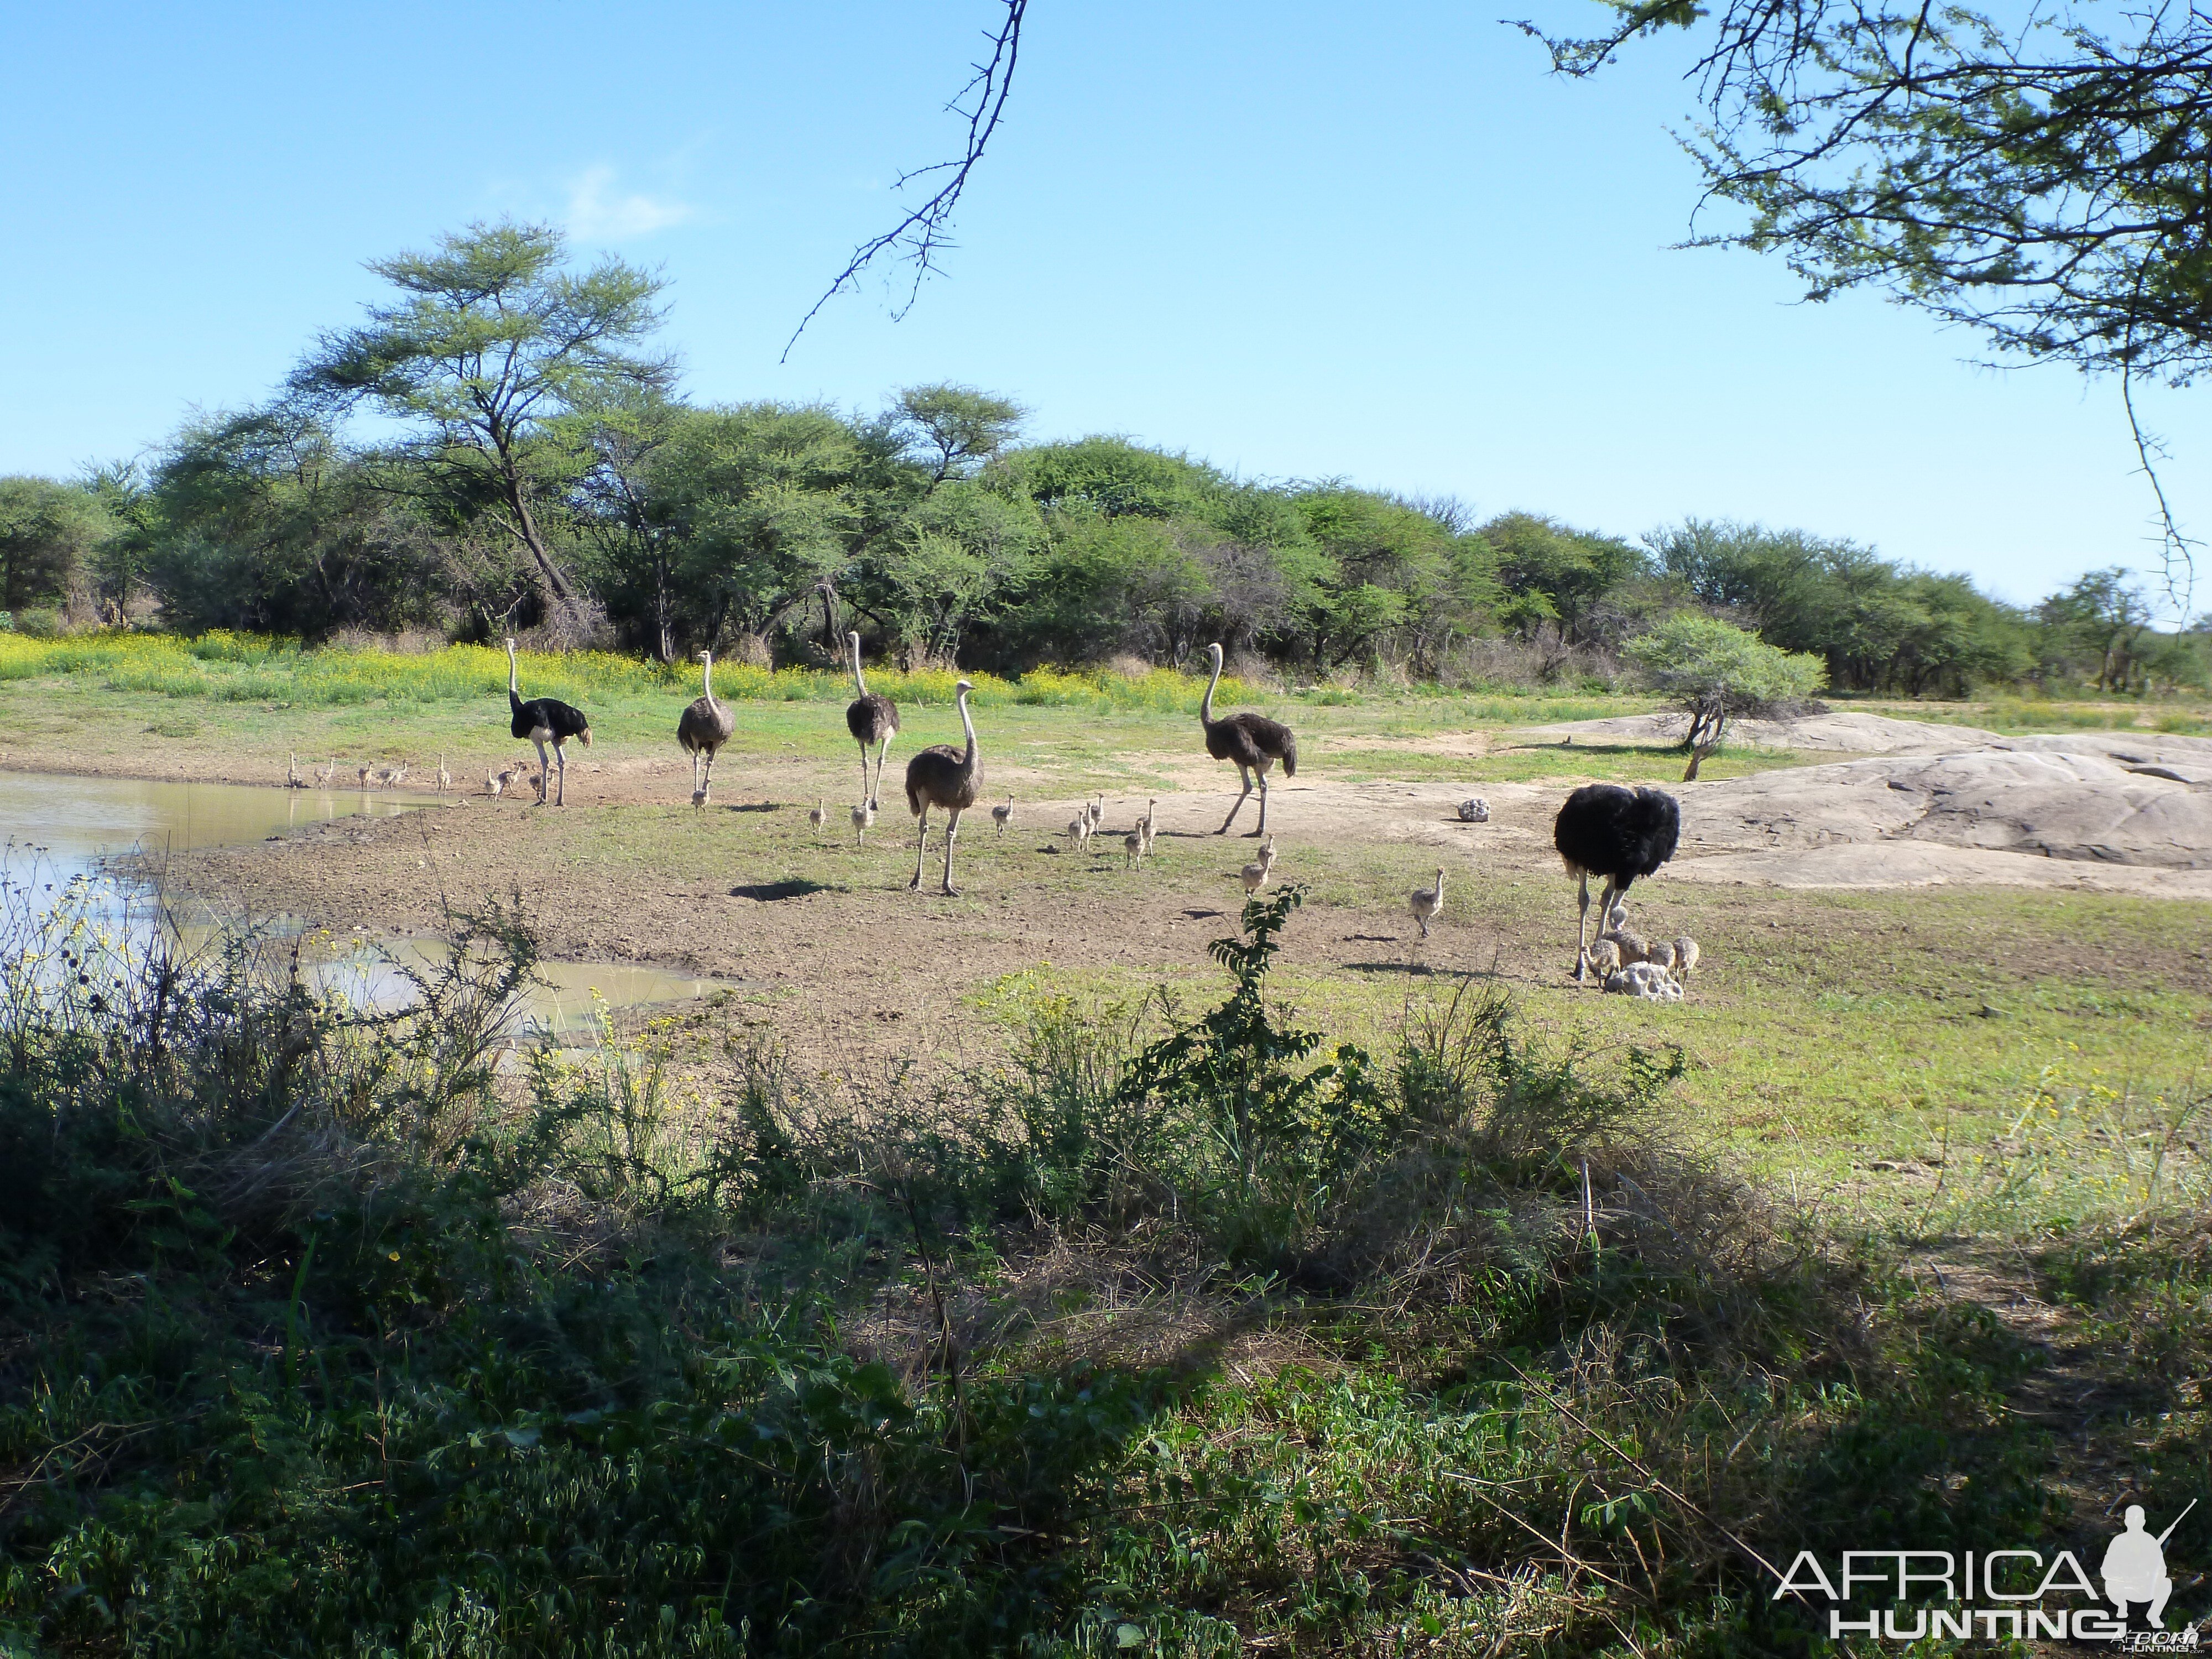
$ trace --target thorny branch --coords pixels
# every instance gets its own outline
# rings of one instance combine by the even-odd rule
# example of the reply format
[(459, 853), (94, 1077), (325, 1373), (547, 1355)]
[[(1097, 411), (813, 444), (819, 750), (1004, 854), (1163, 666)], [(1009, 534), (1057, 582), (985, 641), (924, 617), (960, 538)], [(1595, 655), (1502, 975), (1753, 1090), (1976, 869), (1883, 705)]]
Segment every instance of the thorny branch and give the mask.
[(1028, 0), (1001, 0), (1006, 12), (986, 61), (973, 65), (972, 79), (945, 107), (968, 120), (965, 149), (959, 157), (902, 173), (892, 187), (902, 190), (908, 183), (935, 174), (950, 174), (933, 195), (906, 214), (895, 227), (857, 246), (849, 261), (802, 319), (786, 344), (780, 362), (786, 362), (802, 332), (833, 297), (856, 286), (862, 273), (882, 256), (893, 253), (912, 266), (913, 280), (905, 298), (892, 311), (893, 319), (902, 319), (914, 305), (924, 278), (938, 267), (937, 256), (950, 246), (951, 221), (972, 173), (1000, 123), (1012, 85)]

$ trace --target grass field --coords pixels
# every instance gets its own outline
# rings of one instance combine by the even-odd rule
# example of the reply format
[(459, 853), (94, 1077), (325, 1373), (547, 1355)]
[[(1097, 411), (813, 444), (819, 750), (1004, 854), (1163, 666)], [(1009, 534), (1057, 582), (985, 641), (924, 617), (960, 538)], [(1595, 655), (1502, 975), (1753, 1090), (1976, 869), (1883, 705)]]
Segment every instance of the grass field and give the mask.
[[(989, 769), (1021, 801), (1013, 834), (966, 829), (957, 899), (908, 892), (913, 831), (892, 800), (868, 846), (809, 832), (804, 806), (854, 793), (835, 677), (762, 677), (718, 771), (718, 807), (695, 813), (669, 732), (690, 683), (611, 660), (526, 666), (592, 708), (598, 741), (561, 812), (489, 800), (177, 860), (172, 877), (258, 913), (419, 934), (520, 895), (489, 951), (681, 963), (734, 986), (709, 1002), (611, 1017), (602, 1045), (491, 1061), (458, 982), (423, 1019), (360, 1025), (200, 987), (157, 1065), (137, 1010), (0, 1006), (21, 1084), (0, 1090), (0, 1153), (29, 1171), (0, 1282), (0, 1642), (26, 1651), (595, 1653), (1727, 1654), (1823, 1649), (1757, 1567), (1802, 1547), (2099, 1547), (2122, 1496), (2168, 1517), (2212, 1486), (2207, 1067), (2212, 975), (2199, 903), (2069, 890), (1826, 891), (1653, 882), (1638, 922), (1699, 938), (1705, 959), (1684, 1003), (1658, 1009), (1569, 985), (1574, 909), (1544, 833), (1559, 790), (1587, 777), (1679, 777), (1675, 750), (1519, 741), (1514, 728), (1639, 710), (1633, 699), (1238, 695), (1294, 721), (1304, 763), (1274, 802), (1297, 907), (1240, 1000), (1223, 969), (1256, 938), (1233, 873), (1251, 844), (1209, 835), (1234, 792), (1195, 749), (1193, 683), (1041, 677), (978, 696)], [(254, 642), (33, 661), (0, 640), (7, 767), (281, 778), (283, 754), (504, 759), (504, 659), (479, 652), (395, 662), (334, 653), (283, 697), (283, 653)], [(1066, 849), (1054, 820), (1099, 790), (1116, 825), (1156, 793), (1168, 832), (1146, 865)], [(958, 732), (940, 686), (917, 678), (893, 759)], [(1403, 895), (1446, 862), (1454, 879), (1435, 939), (1413, 939)], [(1478, 833), (1443, 823), (1459, 793), (1490, 790), (1496, 817)], [(2177, 1546), (2177, 1609), (2196, 1617), (2212, 1584)], [(1814, 758), (1748, 751), (1707, 764), (1714, 779)], [(1912, 709), (2009, 731), (2025, 712)], [(2100, 705), (2050, 725), (2134, 720)]]

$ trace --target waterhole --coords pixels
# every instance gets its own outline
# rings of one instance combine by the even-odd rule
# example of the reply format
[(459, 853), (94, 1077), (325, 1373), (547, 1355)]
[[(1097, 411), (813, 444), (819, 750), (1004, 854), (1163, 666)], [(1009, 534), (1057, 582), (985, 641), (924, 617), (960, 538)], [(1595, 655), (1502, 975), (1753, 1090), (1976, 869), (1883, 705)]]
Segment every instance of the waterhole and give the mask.
[[(0, 926), (32, 929), (65, 904), (112, 935), (145, 939), (166, 921), (191, 946), (207, 943), (234, 920), (204, 904), (171, 901), (165, 912), (122, 858), (254, 842), (316, 824), (357, 816), (387, 817), (440, 806), (434, 794), (344, 788), (292, 790), (219, 783), (159, 781), (0, 771)], [(556, 1031), (590, 1024), (600, 1004), (619, 1007), (692, 1000), (726, 988), (715, 981), (635, 964), (544, 961), (538, 965), (542, 981), (517, 1000), (515, 1023)], [(356, 935), (335, 939), (314, 966), (317, 981), (360, 1006), (393, 1008), (411, 1000), (415, 987), (398, 964), (427, 963), (440, 949), (439, 941)]]

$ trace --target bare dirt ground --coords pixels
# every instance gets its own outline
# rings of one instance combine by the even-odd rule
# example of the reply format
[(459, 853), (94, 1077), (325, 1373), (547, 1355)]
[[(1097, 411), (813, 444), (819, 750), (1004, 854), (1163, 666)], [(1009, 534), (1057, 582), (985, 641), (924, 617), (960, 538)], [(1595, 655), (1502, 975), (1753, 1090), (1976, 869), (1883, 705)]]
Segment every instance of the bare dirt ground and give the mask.
[[(173, 883), (257, 916), (287, 915), (335, 931), (432, 934), (488, 897), (520, 894), (552, 957), (678, 967), (767, 994), (780, 1029), (830, 1063), (976, 1059), (971, 1000), (1007, 975), (1097, 969), (1139, 977), (1211, 974), (1206, 945), (1234, 927), (1251, 841), (1212, 836), (1235, 793), (1234, 777), (1193, 744), (1143, 755), (1144, 790), (1109, 797), (1107, 830), (1085, 855), (1067, 850), (1063, 828), (1079, 806), (1060, 775), (1010, 743), (990, 756), (985, 802), (1016, 796), (1015, 830), (1000, 840), (979, 806), (960, 842), (961, 898), (938, 896), (943, 818), (935, 817), (923, 892), (908, 892), (915, 845), (895, 753), (878, 827), (860, 850), (842, 816), (854, 764), (778, 744), (724, 767), (712, 808), (688, 808), (689, 767), (673, 753), (583, 751), (571, 760), (567, 808), (535, 807), (527, 790), (494, 801), (481, 792), (400, 820), (353, 819), (174, 860)], [(1790, 892), (1929, 886), (2049, 889), (2212, 898), (2212, 740), (2115, 732), (2024, 738), (1848, 713), (1745, 736), (1852, 758), (1671, 787), (1685, 807), (1682, 852), (1639, 901), (1638, 926), (1709, 940), (1787, 924)], [(1608, 775), (1603, 744), (1664, 738), (1648, 716), (1534, 731), (1450, 732), (1415, 743), (1468, 758), (1465, 778), (1444, 783), (1332, 780), (1327, 740), (1313, 745), (1300, 778), (1276, 780), (1270, 815), (1283, 859), (1277, 878), (1306, 883), (1310, 902), (1285, 946), (1290, 965), (1408, 988), (1423, 975), (1492, 969), (1558, 995), (1573, 950), (1574, 901), (1551, 847), (1551, 821), (1577, 776), (1482, 783), (1483, 754), (1539, 740), (1593, 747), (1588, 776)], [(181, 743), (149, 750), (126, 769), (149, 775), (219, 776), (226, 757)], [(1445, 915), (1432, 940), (1416, 941), (1405, 894), (1441, 866), (1448, 881)], [(1153, 860), (1127, 871), (1120, 838), (1157, 789), (1162, 836)], [(1489, 823), (1462, 824), (1454, 808), (1469, 793), (1489, 801)], [(820, 798), (833, 804), (830, 834), (811, 836), (805, 809)], [(476, 778), (501, 752), (452, 758), (457, 775)], [(42, 753), (11, 761), (52, 770), (66, 756)]]
[[(1044, 779), (1013, 758), (992, 764), (988, 799), (1017, 796), (1016, 830), (1000, 841), (979, 807), (963, 834), (960, 901), (909, 894), (914, 830), (892, 776), (866, 851), (836, 817), (820, 846), (805, 836), (805, 805), (851, 793), (845, 769), (797, 754), (750, 757), (703, 814), (678, 806), (690, 775), (668, 756), (577, 757), (566, 809), (474, 794), (446, 809), (394, 821), (354, 820), (179, 860), (173, 877), (263, 913), (290, 912), (331, 927), (428, 933), (487, 893), (524, 893), (557, 957), (665, 963), (748, 984), (816, 982), (833, 961), (842, 1010), (874, 1024), (918, 1020), (916, 984), (994, 976), (1047, 962), (1196, 967), (1243, 896), (1234, 873), (1253, 851), (1249, 840), (1211, 836), (1235, 791), (1202, 753), (1147, 761), (1159, 785), (1160, 850), (1143, 870), (1125, 872), (1120, 838), (1144, 802), (1116, 798), (1088, 857), (1061, 850), (1078, 800), (1029, 795)], [(1988, 884), (2212, 898), (2212, 740), (2103, 732), (2024, 738), (1848, 714), (1792, 725), (1791, 746), (1890, 743), (1893, 753), (1674, 787), (1684, 805), (1685, 840), (1668, 882), (1806, 889)], [(1402, 878), (1443, 866), (1455, 893), (1502, 878), (1558, 878), (1550, 822), (1572, 780), (1474, 785), (1492, 807), (1488, 823), (1462, 824), (1454, 811), (1468, 784), (1330, 781), (1317, 755), (1300, 779), (1277, 779), (1271, 811), (1287, 880), (1371, 849), (1382, 856), (1366, 892), (1339, 894), (1333, 937), (1345, 962), (1391, 955), (1410, 962)], [(1528, 951), (1519, 940), (1447, 927), (1418, 957), (1431, 968), (1548, 965), (1562, 939)], [(1562, 736), (1620, 737), (1637, 717), (1558, 728)], [(924, 889), (938, 879), (940, 830)]]

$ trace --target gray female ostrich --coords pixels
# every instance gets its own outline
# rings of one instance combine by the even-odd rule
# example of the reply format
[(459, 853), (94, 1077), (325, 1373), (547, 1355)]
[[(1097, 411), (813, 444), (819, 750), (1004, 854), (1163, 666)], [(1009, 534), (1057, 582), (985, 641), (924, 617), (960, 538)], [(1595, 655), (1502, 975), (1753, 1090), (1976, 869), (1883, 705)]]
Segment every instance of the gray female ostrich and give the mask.
[[(880, 775), (890, 741), (899, 733), (900, 723), (897, 708), (890, 698), (867, 691), (862, 672), (860, 635), (854, 631), (848, 633), (853, 677), (858, 695), (847, 711), (848, 727), (860, 746), (863, 774), (863, 799), (872, 811), (878, 805)], [(873, 785), (870, 783), (867, 751), (872, 744), (878, 746)]]
[(1595, 873), (1607, 878), (1601, 902), (1601, 918), (1610, 919), (1617, 896), (1625, 894), (1633, 880), (1653, 874), (1675, 854), (1680, 836), (1680, 810), (1674, 798), (1657, 789), (1595, 783), (1579, 787), (1568, 796), (1555, 821), (1554, 842), (1570, 875), (1579, 879), (1578, 950), (1573, 976), (1579, 983), (1585, 976), (1589, 963), (1587, 929), (1589, 877)]
[[(717, 752), (732, 737), (734, 727), (733, 712), (714, 699), (711, 685), (712, 652), (703, 651), (698, 654), (702, 665), (703, 695), (687, 706), (679, 718), (678, 734), (678, 743), (691, 757), (694, 779), (693, 804), (703, 808), (711, 788), (712, 767)], [(700, 763), (702, 755), (705, 762), (705, 778), (702, 781)]]
[(1281, 724), (1254, 713), (1241, 712), (1217, 720), (1212, 714), (1213, 696), (1224, 668), (1223, 647), (1217, 641), (1207, 647), (1212, 666), (1212, 675), (1200, 714), (1208, 754), (1215, 759), (1236, 762), (1243, 781), (1243, 792), (1216, 835), (1224, 835), (1245, 801), (1252, 794), (1256, 773), (1260, 799), (1259, 824), (1246, 838), (1259, 838), (1266, 834), (1268, 772), (1278, 759), (1282, 762), (1286, 776), (1296, 776), (1297, 747), (1295, 734)]
[(975, 732), (967, 702), (973, 684), (963, 678), (956, 683), (957, 702), (966, 738), (965, 750), (957, 751), (945, 744), (933, 745), (916, 753), (908, 763), (905, 786), (910, 810), (921, 822), (916, 868), (909, 890), (919, 890), (926, 854), (928, 809), (934, 805), (948, 811), (943, 893), (957, 896), (951, 878), (959, 816), (978, 799), (983, 779)]
[(565, 741), (578, 737), (587, 747), (592, 743), (587, 719), (580, 709), (550, 696), (525, 702), (519, 696), (515, 640), (510, 637), (504, 641), (510, 665), (511, 734), (516, 738), (532, 741), (538, 750), (540, 765), (538, 805), (546, 805), (549, 781), (546, 747), (550, 743), (559, 771), (559, 793), (554, 804), (565, 805)]

